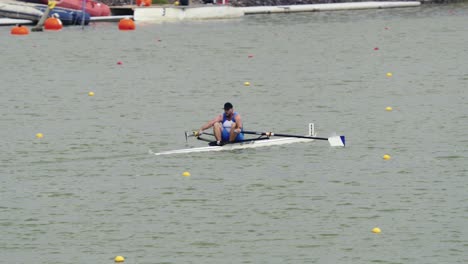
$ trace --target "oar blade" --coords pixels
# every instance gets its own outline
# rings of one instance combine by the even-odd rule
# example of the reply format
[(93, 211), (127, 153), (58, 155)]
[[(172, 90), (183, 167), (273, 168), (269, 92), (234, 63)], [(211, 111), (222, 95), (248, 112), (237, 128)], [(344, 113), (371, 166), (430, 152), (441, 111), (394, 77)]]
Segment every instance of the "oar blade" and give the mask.
[(328, 138), (328, 143), (329, 141), (330, 146), (335, 147), (344, 147), (345, 145), (345, 136), (333, 136)]

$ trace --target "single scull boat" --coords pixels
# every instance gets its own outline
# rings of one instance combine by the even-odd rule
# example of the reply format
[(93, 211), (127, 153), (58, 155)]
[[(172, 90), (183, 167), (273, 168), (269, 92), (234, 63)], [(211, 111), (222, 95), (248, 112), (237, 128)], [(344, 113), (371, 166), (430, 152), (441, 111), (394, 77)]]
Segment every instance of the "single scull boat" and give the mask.
[[(182, 149), (165, 151), (156, 153), (150, 150), (149, 153), (159, 156), (159, 155), (182, 154), (215, 151), (226, 151), (251, 148), (271, 146), (305, 142), (311, 142), (315, 140), (328, 140), (331, 146), (336, 146), (345, 147), (345, 136), (334, 136), (327, 138), (316, 137), (316, 134), (314, 130), (314, 123), (309, 123), (309, 134), (304, 136), (290, 135), (267, 132), (262, 132), (244, 131), (245, 134), (251, 134), (260, 135), (260, 137), (248, 139), (240, 142), (228, 143), (224, 145)], [(194, 134), (189, 136), (196, 136), (198, 140), (210, 141)], [(277, 136), (282, 138), (270, 138), (273, 136)]]

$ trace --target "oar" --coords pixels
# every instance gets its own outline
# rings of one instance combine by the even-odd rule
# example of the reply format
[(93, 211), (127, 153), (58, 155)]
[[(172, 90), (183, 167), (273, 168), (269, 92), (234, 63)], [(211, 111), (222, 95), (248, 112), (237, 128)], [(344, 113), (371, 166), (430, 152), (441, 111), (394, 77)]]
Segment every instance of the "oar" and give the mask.
[(269, 137), (273, 136), (284, 137), (301, 138), (308, 139), (323, 140), (327, 140), (330, 144), (332, 146), (339, 146), (344, 147), (345, 145), (345, 136), (334, 136), (327, 138), (322, 137), (304, 136), (298, 135), (284, 134), (269, 132), (265, 132), (247, 131), (243, 131), (244, 135), (245, 134), (263, 135)]
[[(188, 138), (191, 137), (197, 137), (197, 138), (201, 136), (198, 131), (185, 131), (185, 134), (186, 142), (188, 142)], [(203, 132), (202, 134), (207, 135), (214, 136), (214, 134), (210, 133)]]
[(196, 132), (197, 131), (193, 131), (191, 132), (185, 131), (185, 134), (186, 142), (188, 142), (188, 138), (191, 137), (193, 137), (198, 136)]

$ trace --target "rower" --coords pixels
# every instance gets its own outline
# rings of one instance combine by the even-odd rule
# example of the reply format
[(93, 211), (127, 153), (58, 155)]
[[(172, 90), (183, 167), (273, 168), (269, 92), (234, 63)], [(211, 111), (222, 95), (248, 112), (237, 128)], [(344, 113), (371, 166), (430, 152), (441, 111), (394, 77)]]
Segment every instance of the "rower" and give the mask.
[(232, 103), (226, 102), (224, 105), (224, 113), (220, 114), (213, 119), (202, 126), (197, 133), (197, 137), (198, 136), (202, 135), (203, 131), (213, 126), (213, 133), (216, 139), (216, 142), (211, 142), (210, 144), (211, 146), (222, 145), (226, 142), (231, 142), (242, 141), (244, 138), (243, 130), (242, 121), (240, 114), (234, 111)]

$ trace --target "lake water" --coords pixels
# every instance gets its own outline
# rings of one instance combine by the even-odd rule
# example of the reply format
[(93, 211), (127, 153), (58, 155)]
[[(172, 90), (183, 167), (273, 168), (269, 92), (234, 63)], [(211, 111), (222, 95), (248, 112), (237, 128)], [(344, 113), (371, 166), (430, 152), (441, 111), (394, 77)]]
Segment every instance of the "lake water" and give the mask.
[[(0, 115), (0, 263), (112, 263), (115, 255), (123, 255), (129, 263), (468, 263), (468, 7), (467, 3), (399, 9), (245, 16), (241, 19), (150, 24), (138, 24), (135, 32), (119, 32), (116, 23), (98, 23), (85, 28), (73, 27), (57, 32), (32, 33), (25, 37), (10, 36), (10, 27), (0, 27), (1, 80)], [(195, 129), (218, 114), (226, 100), (243, 116), (245, 129), (305, 135), (308, 123), (314, 122), (319, 136), (327, 137), (335, 133), (347, 136), (346, 148), (333, 148), (325, 141), (226, 152), (155, 156), (147, 152), (206, 146), (195, 139), (185, 143), (184, 131)], [(383, 230), (379, 235), (370, 232), (375, 226)], [(184, 171), (190, 171), (191, 177), (182, 177)], [(36, 133), (43, 133), (44, 139), (35, 138)], [(390, 160), (383, 160), (384, 153), (392, 156)]]

